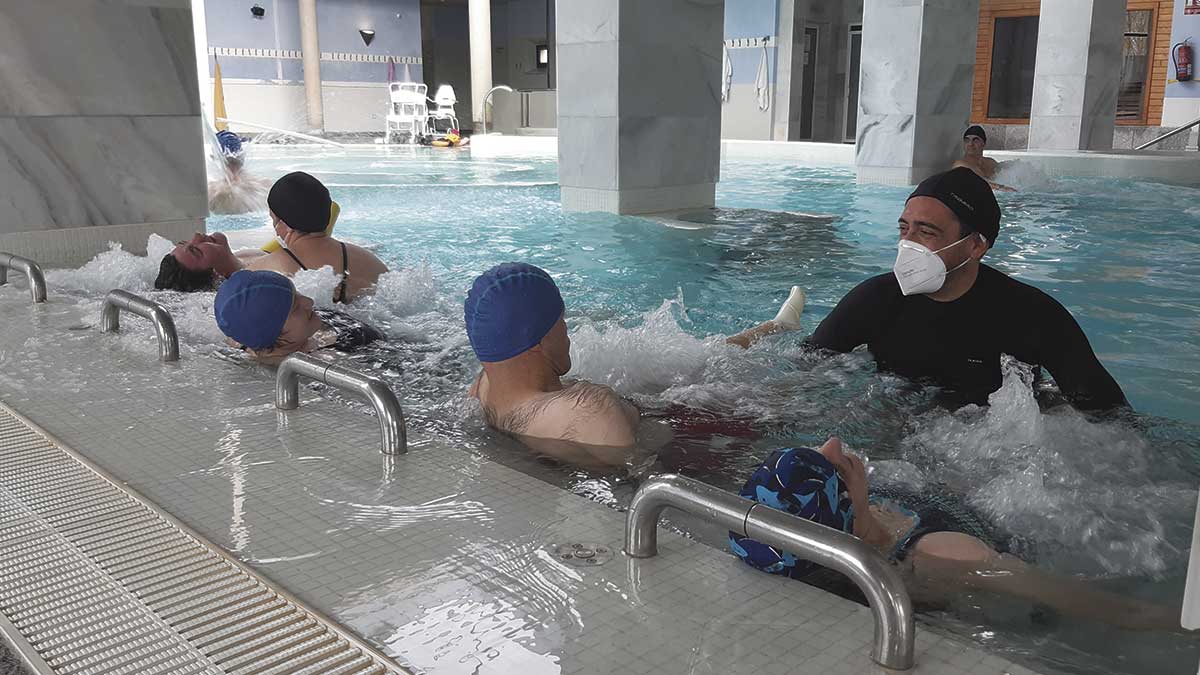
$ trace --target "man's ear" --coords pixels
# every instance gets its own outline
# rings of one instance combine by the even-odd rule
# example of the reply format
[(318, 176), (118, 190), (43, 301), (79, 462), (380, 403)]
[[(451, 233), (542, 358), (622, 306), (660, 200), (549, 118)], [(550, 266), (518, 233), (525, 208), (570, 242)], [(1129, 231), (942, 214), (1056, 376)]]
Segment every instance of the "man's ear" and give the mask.
[(978, 261), (986, 254), (990, 247), (989, 243), (985, 236), (980, 233), (976, 232), (971, 240), (971, 249), (970, 254), (972, 258)]

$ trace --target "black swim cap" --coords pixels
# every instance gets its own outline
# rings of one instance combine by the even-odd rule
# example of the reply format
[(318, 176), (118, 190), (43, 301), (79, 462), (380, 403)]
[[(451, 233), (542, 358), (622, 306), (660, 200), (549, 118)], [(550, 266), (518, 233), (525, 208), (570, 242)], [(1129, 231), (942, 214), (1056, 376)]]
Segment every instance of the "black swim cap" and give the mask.
[(332, 201), (329, 191), (318, 179), (304, 172), (292, 172), (278, 179), (271, 188), (267, 198), (269, 209), (291, 229), (308, 233), (324, 232), (329, 225)]
[(976, 125), (972, 125), (965, 130), (963, 137), (964, 139), (969, 136), (976, 136), (982, 139), (986, 145), (987, 137), (983, 127)]
[(988, 183), (971, 169), (964, 167), (958, 167), (946, 172), (934, 175), (921, 182), (908, 199), (922, 196), (935, 198), (943, 203), (958, 217), (964, 232), (979, 232), (993, 245), (999, 233), (1001, 212), (992, 189)]

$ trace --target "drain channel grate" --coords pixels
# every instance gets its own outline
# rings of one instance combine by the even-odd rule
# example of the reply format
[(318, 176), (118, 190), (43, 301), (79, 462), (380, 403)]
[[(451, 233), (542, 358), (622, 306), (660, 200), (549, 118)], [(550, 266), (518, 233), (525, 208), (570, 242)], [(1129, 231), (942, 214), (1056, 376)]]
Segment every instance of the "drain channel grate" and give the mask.
[(0, 613), (55, 674), (194, 673), (376, 675), (404, 672), (364, 643), (277, 590), (194, 535), (180, 528), (170, 517), (110, 481), (87, 461), (41, 434), (0, 403)]

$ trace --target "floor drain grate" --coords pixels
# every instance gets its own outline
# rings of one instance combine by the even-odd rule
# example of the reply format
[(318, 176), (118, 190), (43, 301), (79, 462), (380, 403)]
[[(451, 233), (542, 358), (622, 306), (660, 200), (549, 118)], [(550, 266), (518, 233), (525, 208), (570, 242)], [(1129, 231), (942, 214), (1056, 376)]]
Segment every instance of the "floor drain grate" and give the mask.
[(578, 543), (556, 544), (551, 546), (552, 555), (558, 560), (568, 565), (576, 567), (594, 567), (602, 565), (612, 559), (613, 555), (611, 547), (603, 544), (576, 542)]
[(0, 403), (0, 630), (7, 631), (29, 665), (39, 672), (67, 675), (78, 673), (201, 673), (373, 675), (404, 672), (382, 654), (246, 569), (157, 508), (118, 485), (101, 470), (53, 439)]

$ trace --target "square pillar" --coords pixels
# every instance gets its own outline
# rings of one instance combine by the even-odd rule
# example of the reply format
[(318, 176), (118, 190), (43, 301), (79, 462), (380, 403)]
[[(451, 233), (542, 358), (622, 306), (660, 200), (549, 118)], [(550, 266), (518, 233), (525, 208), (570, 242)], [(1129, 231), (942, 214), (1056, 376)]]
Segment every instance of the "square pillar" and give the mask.
[(948, 169), (961, 153), (961, 138), (970, 118), (979, 14), (979, 0), (867, 0), (864, 6), (860, 90), (857, 129), (856, 162), (859, 182), (912, 185), (935, 173)]
[(713, 206), (719, 173), (721, 112), (719, 91), (725, 0), (557, 0), (559, 178), (563, 208), (568, 211), (602, 211), (631, 214)]
[(1108, 150), (1112, 148), (1118, 92), (1122, 67), (1122, 43), (1125, 23), (1126, 0), (1056, 0), (1042, 3), (1038, 32), (1038, 40), (1029, 135), (1029, 148), (1047, 150)]

